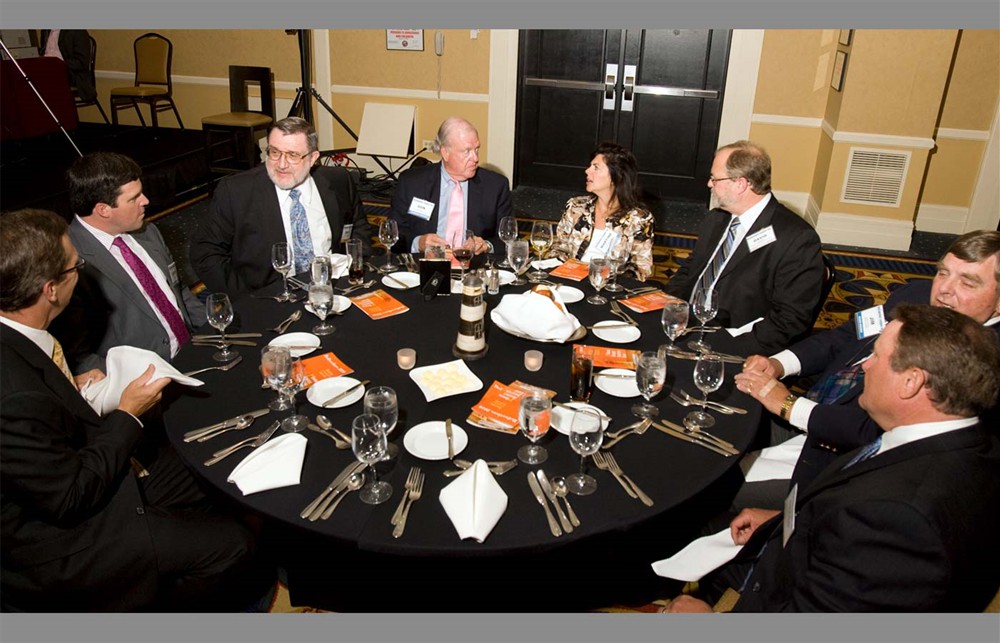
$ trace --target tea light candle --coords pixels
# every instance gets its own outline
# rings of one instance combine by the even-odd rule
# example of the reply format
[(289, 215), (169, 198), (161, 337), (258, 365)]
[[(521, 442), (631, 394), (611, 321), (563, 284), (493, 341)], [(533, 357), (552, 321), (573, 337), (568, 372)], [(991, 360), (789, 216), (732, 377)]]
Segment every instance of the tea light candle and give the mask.
[(527, 350), (524, 355), (524, 366), (529, 371), (538, 371), (542, 367), (543, 355), (540, 351), (534, 350)]
[(402, 348), (397, 351), (397, 363), (400, 368), (404, 370), (410, 370), (415, 365), (416, 353), (415, 349), (409, 348)]

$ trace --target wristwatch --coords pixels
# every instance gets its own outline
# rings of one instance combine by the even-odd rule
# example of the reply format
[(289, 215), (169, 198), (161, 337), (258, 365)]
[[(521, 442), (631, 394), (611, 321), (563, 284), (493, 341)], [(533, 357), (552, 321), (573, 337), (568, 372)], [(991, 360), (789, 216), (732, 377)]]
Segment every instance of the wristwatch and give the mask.
[(798, 397), (790, 393), (784, 400), (780, 409), (779, 415), (782, 420), (788, 420), (788, 416), (790, 413), (791, 409)]

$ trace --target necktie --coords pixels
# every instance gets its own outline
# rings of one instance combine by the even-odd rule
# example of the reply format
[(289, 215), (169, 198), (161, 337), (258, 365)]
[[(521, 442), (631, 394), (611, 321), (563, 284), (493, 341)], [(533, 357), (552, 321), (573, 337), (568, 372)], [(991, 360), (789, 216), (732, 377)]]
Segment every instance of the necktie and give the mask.
[(465, 229), (464, 216), (464, 202), (462, 189), (460, 182), (455, 182), (449, 201), (449, 205), (445, 235), (445, 239), (449, 244), (453, 243), (454, 235)]
[(64, 375), (75, 385), (75, 381), (71, 372), (67, 365), (61, 344), (53, 337), (54, 346), (52, 356), (52, 360)]
[(118, 248), (126, 262), (138, 280), (146, 294), (167, 322), (172, 332), (179, 344), (184, 344), (190, 339), (190, 334), (178, 310), (173, 305), (156, 282), (154, 277), (142, 261), (129, 247), (121, 236), (115, 238), (113, 245)]
[(738, 218), (734, 217), (728, 229), (725, 241), (722, 245), (716, 252), (708, 269), (705, 270), (699, 283), (699, 289), (706, 291), (713, 287), (720, 272), (724, 264), (732, 252), (735, 245), (735, 240), (736, 234), (739, 224)]
[(293, 239), (295, 273), (301, 273), (310, 269), (311, 262), (314, 257), (311, 234), (305, 208), (300, 201), (301, 192), (297, 189), (292, 189), (289, 193), (293, 201), (290, 216)]
[(848, 468), (858, 463), (868, 459), (875, 455), (878, 451), (881, 445), (882, 435), (879, 435), (874, 441), (864, 446), (843, 468), (844, 469)]
[(806, 394), (807, 398), (820, 404), (833, 404), (856, 385), (863, 383), (864, 373), (861, 367), (863, 362), (859, 362), (853, 365), (843, 368), (829, 375), (815, 384)]

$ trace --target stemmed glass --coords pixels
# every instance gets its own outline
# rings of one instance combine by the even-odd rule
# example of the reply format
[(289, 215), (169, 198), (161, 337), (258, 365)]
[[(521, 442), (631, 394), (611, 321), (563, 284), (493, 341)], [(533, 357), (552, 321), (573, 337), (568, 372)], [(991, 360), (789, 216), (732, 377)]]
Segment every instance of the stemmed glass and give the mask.
[(304, 365), (299, 358), (292, 357), (289, 361), (288, 377), (283, 384), (280, 392), (284, 394), (287, 404), (287, 408), (293, 409), (293, 414), (282, 421), (281, 425), (282, 431), (295, 433), (304, 431), (310, 420), (304, 415), (294, 413), (296, 407), (295, 402), (295, 396), (307, 385), (307, 378)]
[(605, 288), (606, 291), (615, 293), (624, 291), (624, 287), (617, 283), (617, 277), (626, 263), (631, 253), (631, 242), (628, 238), (624, 238), (615, 246), (610, 251), (607, 255), (610, 268), (609, 280)]
[[(539, 221), (535, 221), (532, 226), (530, 237), (531, 246), (537, 255), (539, 260), (543, 260), (546, 252), (553, 242), (553, 234), (551, 222)], [(537, 283), (549, 277), (548, 273), (540, 269), (532, 270), (528, 275), (528, 279), (532, 282)]]
[(469, 268), (473, 252), (474, 234), (471, 230), (466, 229), (455, 231), (448, 240), (452, 248), (452, 252), (455, 259), (459, 261), (462, 271), (461, 270), (460, 282), (464, 282), (465, 271)]
[[(398, 422), (398, 405), (396, 393), (392, 388), (385, 386), (378, 386), (370, 389), (366, 392), (363, 403), (364, 413), (376, 416), (387, 436), (392, 432)], [(387, 458), (395, 457), (398, 452), (398, 447), (390, 442), (387, 447)]]
[(712, 349), (704, 340), (704, 327), (710, 320), (714, 318), (718, 311), (718, 298), (714, 289), (705, 289), (699, 288), (695, 291), (691, 307), (692, 311), (701, 324), (701, 329), (699, 339), (688, 342), (687, 346), (692, 350), (699, 352), (707, 352)]
[(221, 350), (212, 355), (214, 360), (222, 362), (229, 362), (238, 355), (235, 351), (231, 351), (225, 337), (225, 329), (233, 320), (234, 312), (228, 295), (224, 293), (211, 293), (206, 300), (206, 313), (209, 324), (220, 332)]
[(602, 420), (596, 412), (590, 409), (583, 408), (575, 410), (570, 430), (569, 440), (572, 450), (581, 456), (579, 472), (566, 477), (567, 488), (571, 492), (578, 495), (588, 495), (597, 490), (597, 483), (595, 479), (585, 473), (585, 459), (599, 450), (603, 442), (604, 433)]
[(701, 403), (702, 409), (690, 412), (684, 419), (684, 426), (690, 429), (708, 428), (715, 424), (715, 418), (705, 411), (708, 393), (715, 391), (720, 387), (724, 378), (724, 364), (718, 354), (704, 353), (699, 356), (695, 366), (693, 379), (696, 386), (703, 394), (703, 399)]
[(600, 294), (601, 289), (605, 286), (608, 280), (611, 269), (607, 257), (595, 256), (590, 259), (589, 268), (589, 279), (590, 283), (595, 289), (595, 294), (587, 298), (586, 301), (591, 304), (605, 304), (608, 300)]
[(670, 344), (664, 345), (662, 348), (666, 354), (674, 355), (680, 351), (675, 344), (676, 340), (682, 335), (687, 326), (689, 318), (689, 304), (683, 301), (667, 302), (662, 310), (661, 317), (661, 323), (664, 331), (670, 340)]
[[(498, 233), (499, 238), (504, 242), (506, 251), (508, 247), (510, 243), (518, 238), (518, 225), (516, 217), (512, 216), (506, 216), (501, 219), (499, 226)], [(504, 258), (497, 266), (500, 268), (510, 268), (511, 266), (506, 257), (506, 252)]]
[(381, 273), (388, 273), (393, 271), (399, 266), (393, 260), (391, 251), (391, 247), (398, 241), (399, 237), (398, 229), (396, 221), (386, 217), (381, 223), (378, 232), (379, 241), (386, 247), (386, 261), (384, 265), (380, 270)]
[(392, 494), (392, 487), (389, 483), (377, 480), (377, 472), (374, 465), (385, 458), (387, 451), (387, 438), (385, 430), (377, 416), (366, 414), (358, 415), (353, 421), (351, 433), (352, 449), (358, 460), (368, 465), (372, 474), (372, 481), (363, 487), (359, 495), (362, 502), (373, 505), (379, 504), (389, 499)]
[(261, 372), (268, 386), (278, 393), (278, 397), (267, 404), (268, 408), (275, 410), (287, 410), (290, 406), (282, 393), (285, 383), (290, 376), (291, 364), (290, 349), (286, 346), (269, 346), (264, 347), (261, 352)]
[(308, 293), (308, 301), (313, 312), (322, 322), (312, 328), (313, 334), (321, 336), (335, 333), (336, 327), (326, 321), (332, 307), (333, 299), (333, 287), (331, 283), (321, 284), (314, 284), (310, 285)]
[(523, 239), (516, 239), (507, 245), (507, 258), (510, 265), (515, 272), (516, 278), (512, 285), (522, 286), (528, 283), (523, 274), (530, 262), (530, 258), (528, 241)]
[(636, 384), (645, 402), (635, 404), (631, 410), (636, 416), (644, 418), (654, 418), (658, 416), (658, 409), (648, 402), (662, 390), (665, 382), (667, 369), (665, 359), (656, 352), (642, 352), (636, 360)]
[(546, 461), (548, 454), (545, 448), (537, 445), (536, 442), (548, 432), (551, 418), (551, 399), (544, 395), (527, 395), (521, 399), (519, 410), (520, 429), (532, 443), (520, 448), (517, 453), (517, 458), (522, 462), (533, 465), (542, 463)]
[(293, 269), (293, 258), (290, 246), (287, 242), (279, 242), (272, 245), (271, 259), (272, 267), (282, 275), (284, 284), (284, 288), (282, 293), (275, 298), (280, 302), (293, 302), (297, 299), (294, 293), (289, 290), (288, 283), (288, 279)]

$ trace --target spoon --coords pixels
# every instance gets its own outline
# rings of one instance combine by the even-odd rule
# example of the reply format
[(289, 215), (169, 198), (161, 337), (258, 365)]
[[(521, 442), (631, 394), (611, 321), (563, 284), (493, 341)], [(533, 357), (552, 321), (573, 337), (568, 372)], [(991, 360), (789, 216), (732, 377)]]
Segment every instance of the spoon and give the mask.
[(362, 473), (355, 473), (348, 479), (345, 490), (337, 496), (336, 500), (323, 512), (321, 517), (324, 521), (329, 518), (340, 503), (348, 494), (359, 489), (363, 486), (366, 476)]
[(333, 440), (337, 449), (347, 449), (351, 448), (350, 443), (343, 440), (339, 437), (315, 424), (309, 423), (307, 426), (308, 429), (326, 436)]
[(580, 523), (579, 519), (570, 504), (567, 496), (569, 492), (567, 484), (563, 476), (557, 476), (550, 479), (551, 487), (555, 495), (563, 500), (565, 504), (570, 522), (575, 527), (579, 527)]
[(255, 416), (251, 414), (240, 416), (235, 425), (229, 426), (206, 434), (197, 438), (197, 442), (203, 442), (209, 439), (213, 438), (226, 432), (235, 430), (237, 431), (245, 429), (252, 425), (255, 420)]
[(278, 324), (275, 327), (267, 329), (280, 334), (283, 334), (291, 324), (300, 319), (302, 314), (302, 310), (295, 310), (289, 317)]
[(317, 415), (316, 422), (324, 431), (331, 431), (339, 435), (341, 439), (349, 445), (351, 442), (351, 438), (341, 431), (335, 428), (330, 421), (325, 415), (319, 414), (321, 415)]

